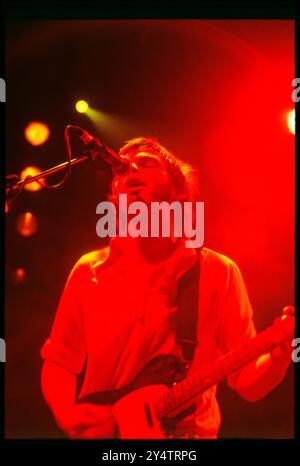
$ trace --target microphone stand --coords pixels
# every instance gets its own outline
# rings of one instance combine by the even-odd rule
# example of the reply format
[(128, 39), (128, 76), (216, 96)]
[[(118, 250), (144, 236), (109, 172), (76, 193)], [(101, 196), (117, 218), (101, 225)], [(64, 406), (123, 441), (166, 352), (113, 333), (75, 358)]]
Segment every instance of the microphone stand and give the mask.
[(23, 190), (25, 185), (34, 182), (38, 182), (40, 179), (40, 184), (45, 187), (52, 188), (51, 186), (48, 186), (42, 181), (46, 178), (67, 168), (71, 168), (71, 166), (80, 164), (92, 158), (93, 159), (97, 157), (98, 153), (95, 151), (85, 151), (83, 154), (73, 158), (65, 162), (61, 163), (38, 174), (33, 176), (29, 175), (23, 180), (19, 180), (18, 175), (8, 175), (6, 178), (6, 202), (10, 205), (14, 200)]
[[(121, 161), (116, 154), (101, 141), (91, 135), (86, 131), (77, 126), (69, 125), (65, 128), (64, 134), (67, 150), (68, 157), (66, 162), (61, 163), (38, 174), (33, 176), (29, 175), (24, 179), (20, 180), (18, 175), (8, 175), (6, 178), (6, 200), (5, 211), (8, 212), (11, 204), (19, 195), (27, 184), (34, 182), (38, 182), (43, 187), (49, 189), (57, 189), (61, 187), (65, 184), (71, 173), (71, 168), (73, 165), (77, 165), (90, 159), (93, 161), (100, 156), (106, 164), (111, 166), (112, 169), (114, 165), (116, 165), (114, 171), (120, 173), (120, 169), (124, 169), (124, 162), (126, 167), (128, 166), (128, 162)], [(84, 144), (90, 146), (90, 148), (85, 150), (82, 154), (72, 158), (72, 151), (70, 141), (70, 132), (72, 131), (80, 134), (80, 138)], [(46, 178), (65, 169), (67, 170), (62, 180), (57, 185), (48, 185), (45, 181)]]

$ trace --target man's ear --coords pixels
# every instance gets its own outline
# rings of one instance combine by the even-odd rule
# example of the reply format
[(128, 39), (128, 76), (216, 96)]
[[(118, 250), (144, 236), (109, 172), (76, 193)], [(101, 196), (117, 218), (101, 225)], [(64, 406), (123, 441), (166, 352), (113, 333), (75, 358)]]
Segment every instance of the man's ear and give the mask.
[(112, 202), (116, 201), (117, 197), (115, 190), (116, 185), (116, 181), (117, 180), (113, 179), (111, 184), (109, 196), (108, 195), (108, 200)]

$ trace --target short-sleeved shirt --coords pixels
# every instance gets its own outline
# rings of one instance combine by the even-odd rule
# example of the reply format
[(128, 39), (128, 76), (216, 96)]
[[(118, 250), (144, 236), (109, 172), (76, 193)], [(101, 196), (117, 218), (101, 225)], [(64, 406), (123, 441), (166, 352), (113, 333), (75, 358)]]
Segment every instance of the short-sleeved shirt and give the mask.
[[(117, 389), (129, 383), (150, 360), (160, 354), (177, 353), (175, 323), (177, 306), (176, 295), (178, 280), (197, 260), (196, 250), (185, 248), (183, 242), (168, 259), (157, 264), (148, 264), (138, 250), (135, 241), (124, 238), (113, 238), (108, 247), (86, 254), (76, 263), (68, 279), (61, 297), (50, 335), (41, 350), (42, 358), (60, 365), (75, 375), (80, 374), (85, 366), (85, 375), (79, 398), (94, 392)], [(200, 250), (199, 309), (197, 328), (198, 343), (190, 370), (195, 371), (214, 362), (218, 357), (243, 343), (247, 339), (252, 338), (256, 333), (252, 317), (252, 310), (244, 282), (238, 267), (231, 259), (205, 247)], [(217, 438), (221, 417), (216, 395), (217, 386), (211, 386), (196, 399), (196, 412), (182, 420), (177, 427), (175, 436), (193, 435), (202, 438)], [(232, 388), (236, 388), (237, 374), (226, 379)]]

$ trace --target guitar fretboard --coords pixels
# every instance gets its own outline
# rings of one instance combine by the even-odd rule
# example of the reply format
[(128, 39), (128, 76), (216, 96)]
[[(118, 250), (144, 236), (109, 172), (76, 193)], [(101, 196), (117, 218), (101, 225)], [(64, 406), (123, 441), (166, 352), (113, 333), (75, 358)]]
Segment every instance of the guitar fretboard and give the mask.
[[(169, 416), (178, 411), (199, 394), (214, 385), (222, 381), (232, 374), (240, 369), (246, 364), (261, 355), (269, 351), (276, 345), (285, 339), (291, 333), (292, 329), (284, 330), (284, 325), (281, 325), (282, 329), (271, 327), (257, 335), (244, 344), (227, 353), (218, 359), (211, 365), (195, 372), (182, 381), (176, 384), (165, 393), (158, 398), (154, 406), (155, 413), (158, 419)], [(288, 322), (282, 321), (281, 324), (288, 324)]]

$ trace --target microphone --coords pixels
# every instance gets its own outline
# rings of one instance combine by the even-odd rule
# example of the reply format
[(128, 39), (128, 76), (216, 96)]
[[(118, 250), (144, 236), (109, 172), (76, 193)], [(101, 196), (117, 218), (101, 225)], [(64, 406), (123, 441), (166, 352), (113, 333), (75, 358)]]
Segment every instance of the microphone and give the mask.
[(103, 143), (100, 139), (92, 135), (87, 131), (78, 126), (74, 125), (68, 125), (67, 128), (69, 132), (71, 131), (78, 134), (80, 138), (84, 145), (90, 146), (92, 150), (92, 156), (101, 156), (106, 163), (111, 166), (114, 173), (119, 174), (126, 172), (130, 165), (130, 161), (128, 157), (120, 156), (114, 151)]

